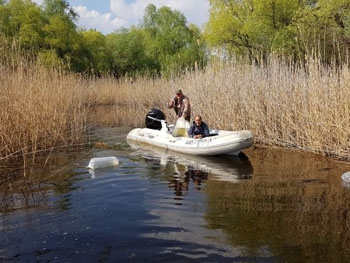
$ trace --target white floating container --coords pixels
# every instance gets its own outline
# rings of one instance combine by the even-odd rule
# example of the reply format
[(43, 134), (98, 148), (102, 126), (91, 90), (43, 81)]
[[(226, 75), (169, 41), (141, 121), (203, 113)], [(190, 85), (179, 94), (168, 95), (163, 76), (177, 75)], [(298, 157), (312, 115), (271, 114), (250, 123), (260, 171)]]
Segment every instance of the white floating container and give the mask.
[(117, 166), (119, 165), (119, 161), (116, 157), (112, 156), (110, 157), (100, 157), (92, 158), (90, 161), (88, 166), (87, 167), (88, 169), (97, 170), (95, 169), (100, 169), (108, 167)]
[(341, 176), (342, 180), (344, 186), (349, 187), (350, 187), (350, 172), (347, 172), (345, 173)]

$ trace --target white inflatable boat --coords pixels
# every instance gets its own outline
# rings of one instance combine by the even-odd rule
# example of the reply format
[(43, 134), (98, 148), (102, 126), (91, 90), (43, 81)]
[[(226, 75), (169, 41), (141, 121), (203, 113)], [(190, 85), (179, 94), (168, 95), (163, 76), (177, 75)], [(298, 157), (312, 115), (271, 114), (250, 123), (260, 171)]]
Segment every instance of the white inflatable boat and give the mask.
[(252, 132), (247, 130), (238, 131), (216, 130), (210, 130), (210, 136), (200, 139), (189, 138), (184, 131), (181, 137), (181, 132), (174, 135), (174, 125), (167, 125), (167, 121), (150, 116), (146, 116), (146, 127), (147, 125), (147, 118), (155, 122), (160, 122), (160, 129), (148, 128), (136, 128), (130, 131), (126, 138), (129, 141), (152, 145), (177, 152), (196, 155), (218, 155), (223, 154), (238, 155), (241, 150), (248, 148), (253, 144), (254, 140)]

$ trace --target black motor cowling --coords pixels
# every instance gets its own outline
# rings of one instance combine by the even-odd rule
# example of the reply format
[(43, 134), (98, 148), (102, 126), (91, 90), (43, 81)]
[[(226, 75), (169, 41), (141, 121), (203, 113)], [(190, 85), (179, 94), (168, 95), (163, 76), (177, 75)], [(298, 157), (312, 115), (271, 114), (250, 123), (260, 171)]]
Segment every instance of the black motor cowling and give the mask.
[(146, 117), (145, 122), (146, 127), (151, 129), (160, 130), (162, 127), (161, 122), (157, 120), (165, 120), (166, 118), (165, 114), (160, 110), (155, 108), (152, 108), (148, 113)]

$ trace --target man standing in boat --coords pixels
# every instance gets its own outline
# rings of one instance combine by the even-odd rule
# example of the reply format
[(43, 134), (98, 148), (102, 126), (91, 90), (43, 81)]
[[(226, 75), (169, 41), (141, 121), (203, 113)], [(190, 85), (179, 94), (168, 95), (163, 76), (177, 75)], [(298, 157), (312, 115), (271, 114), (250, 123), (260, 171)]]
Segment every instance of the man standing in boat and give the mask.
[(169, 108), (174, 108), (177, 117), (184, 117), (185, 120), (190, 121), (191, 113), (191, 108), (189, 98), (185, 95), (183, 93), (181, 89), (179, 89), (178, 91), (177, 89), (176, 96), (169, 102), (168, 107)]

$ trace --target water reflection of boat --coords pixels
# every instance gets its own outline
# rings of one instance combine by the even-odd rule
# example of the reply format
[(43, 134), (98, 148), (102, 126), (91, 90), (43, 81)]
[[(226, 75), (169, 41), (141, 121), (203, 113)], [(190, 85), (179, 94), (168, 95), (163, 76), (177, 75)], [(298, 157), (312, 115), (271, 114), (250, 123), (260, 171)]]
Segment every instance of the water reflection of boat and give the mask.
[(237, 156), (224, 155), (210, 156), (201, 156), (191, 155), (170, 151), (156, 147), (142, 145), (142, 147), (137, 144), (130, 144), (131, 148), (135, 150), (138, 153), (144, 156), (146, 161), (151, 164), (153, 169), (160, 169), (167, 166), (169, 163), (174, 165), (174, 174), (181, 174), (177, 171), (180, 167), (178, 166), (184, 166), (186, 171), (184, 175), (189, 177), (195, 182), (199, 182), (202, 180), (210, 179), (233, 182), (240, 182), (245, 179), (251, 179), (253, 172), (253, 168), (248, 158), (242, 153)]

